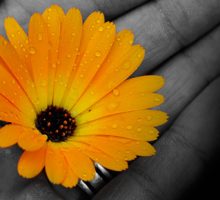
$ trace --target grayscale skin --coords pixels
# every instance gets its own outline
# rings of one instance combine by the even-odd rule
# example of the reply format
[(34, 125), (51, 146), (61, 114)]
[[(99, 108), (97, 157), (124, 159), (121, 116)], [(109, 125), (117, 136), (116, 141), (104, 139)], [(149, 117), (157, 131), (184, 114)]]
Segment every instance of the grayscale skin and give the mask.
[(78, 187), (71, 189), (66, 189), (60, 186), (53, 186), (43, 174), (29, 181), (18, 176), (16, 166), (21, 150), (16, 147), (5, 149), (0, 149), (0, 200), (7, 200), (59, 200), (63, 199), (72, 200), (90, 199), (99, 200), (178, 200), (187, 189), (201, 177), (206, 169), (207, 163), (213, 163), (220, 150), (220, 136), (218, 127), (220, 116), (220, 29), (220, 0), (154, 0), (150, 1), (142, 0), (36, 0), (6, 0), (0, 2), (0, 33), (4, 35), (3, 20), (7, 15), (14, 16), (26, 29), (31, 14), (42, 11), (52, 3), (58, 2), (65, 10), (71, 7), (78, 7), (82, 11), (84, 18), (94, 10), (100, 10), (104, 12), (107, 20), (112, 20), (116, 23), (118, 31), (127, 27), (135, 32), (136, 42), (142, 44), (147, 50), (144, 62), (134, 76), (150, 73), (163, 75), (166, 80), (166, 86), (159, 91), (165, 96), (166, 102), (159, 108), (170, 115), (169, 123), (160, 128), (161, 136), (155, 143), (157, 151), (156, 156), (139, 158), (132, 163), (127, 171), (120, 173), (104, 186), (92, 197), (87, 195)]

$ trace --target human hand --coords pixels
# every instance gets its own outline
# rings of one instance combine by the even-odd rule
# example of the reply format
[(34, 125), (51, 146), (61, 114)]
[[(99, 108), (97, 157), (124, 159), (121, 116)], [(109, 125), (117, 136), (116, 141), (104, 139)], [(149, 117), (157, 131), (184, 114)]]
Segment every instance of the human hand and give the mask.
[[(220, 2), (216, 0), (199, 0), (195, 1), (181, 0), (160, 0), (148, 2), (144, 0), (108, 1), (94, 0), (88, 1), (84, 0), (78, 1), (63, 0), (58, 3), (65, 8), (76, 7), (80, 8), (85, 18), (91, 11), (99, 9), (104, 12), (108, 20), (114, 20), (118, 29), (130, 28), (135, 32), (136, 42), (142, 44), (148, 51), (144, 62), (135, 75), (142, 75), (148, 73), (162, 74), (166, 80), (166, 86), (160, 91), (166, 98), (166, 103), (159, 108), (169, 113), (170, 119), (169, 123), (161, 128), (162, 137), (155, 143), (157, 151), (156, 156), (149, 158), (139, 158), (133, 162), (128, 170), (120, 174), (98, 192), (94, 199), (115, 200), (124, 199), (129, 200), (156, 199), (177, 199), (193, 181), (199, 177), (206, 161), (210, 161), (219, 149), (218, 145), (219, 137), (217, 128), (220, 108), (219, 102), (220, 96), (218, 90), (220, 86), (220, 81), (218, 77), (220, 72), (220, 59), (218, 53), (220, 49), (220, 29), (218, 25), (220, 21)], [(89, 199), (78, 187), (71, 190), (51, 185), (43, 175), (31, 180), (25, 180), (17, 175), (16, 165), (20, 152), (17, 147), (0, 150), (0, 180), (1, 199), (46, 199)], [(41, 12), (52, 3), (57, 1), (6, 0), (1, 3), (0, 18), (0, 30), (3, 34), (3, 18), (9, 15), (15, 16), (18, 21), (25, 26), (31, 14), (37, 11)]]

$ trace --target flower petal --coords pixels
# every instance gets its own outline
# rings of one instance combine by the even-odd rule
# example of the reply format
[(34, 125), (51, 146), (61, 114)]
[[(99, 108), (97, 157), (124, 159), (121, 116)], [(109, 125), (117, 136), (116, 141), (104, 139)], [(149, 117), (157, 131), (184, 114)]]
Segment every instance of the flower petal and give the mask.
[(54, 82), (56, 70), (56, 66), (58, 54), (59, 50), (58, 52), (59, 47), (61, 30), (61, 23), (64, 16), (64, 12), (63, 11), (59, 6), (53, 5), (52, 6), (46, 9), (42, 15), (45, 23), (46, 23), (47, 27), (49, 43), (50, 44), (49, 53), (49, 59), (48, 78), (48, 105), (50, 105), (52, 104), (54, 89)]
[[(101, 66), (109, 51), (113, 43), (115, 36), (115, 25), (112, 23), (107, 22), (97, 30), (93, 37), (89, 42), (87, 47), (80, 60), (77, 64), (79, 67), (73, 77), (71, 77), (72, 81), (71, 82), (71, 87), (67, 90), (69, 90), (69, 92), (65, 97), (64, 101), (62, 105), (63, 106), (68, 109), (72, 109), (71, 108), (76, 102), (82, 94), (87, 87), (90, 82), (93, 78), (98, 70)], [(99, 41), (98, 43), (96, 42)]]
[(96, 75), (86, 91), (80, 99), (73, 109), (75, 115), (80, 113), (96, 102), (103, 97), (121, 83), (133, 73), (138, 67), (141, 63), (144, 57), (144, 49), (140, 46), (133, 46), (132, 48), (133, 34), (129, 31), (125, 30), (120, 32), (117, 36), (109, 54), (105, 61)]
[(21, 113), (15, 105), (13, 104), (3, 96), (0, 93), (0, 120), (9, 122), (18, 124), (22, 124), (25, 125), (29, 123), (25, 123), (22, 119), (23, 118)]
[[(157, 131), (153, 127), (161, 125), (167, 121), (167, 117), (166, 113), (160, 111), (152, 110), (138, 110), (140, 111), (135, 111), (124, 113), (122, 113), (103, 118), (80, 125), (80, 120), (74, 135), (76, 136), (102, 135), (109, 135), (122, 137), (140, 140), (152, 140), (152, 135), (157, 136)], [(155, 131), (156, 133), (151, 133)]]
[[(87, 136), (83, 137), (76, 137), (75, 136), (74, 141), (86, 143), (92, 147), (101, 151), (116, 159), (123, 160), (133, 160), (136, 156), (137, 155), (133, 153), (131, 148), (127, 145), (120, 141), (121, 138), (105, 136)], [(127, 142), (131, 140), (126, 140)]]
[(164, 100), (163, 96), (159, 94), (152, 93), (152, 92), (161, 88), (164, 83), (163, 78), (159, 76), (140, 76), (142, 77), (133, 78), (126, 81), (116, 88), (102, 99), (98, 102), (92, 106), (85, 112), (78, 116), (77, 115), (77, 120), (82, 123), (100, 118), (106, 116), (119, 113), (137, 110), (145, 109), (154, 107), (160, 105)]
[(73, 145), (77, 146), (79, 148), (89, 157), (96, 162), (100, 164), (108, 169), (117, 171), (121, 171), (126, 169), (128, 168), (128, 164), (126, 161), (118, 159), (116, 159), (113, 157), (107, 154), (102, 151), (91, 146), (87, 144), (77, 142), (73, 142)]
[(18, 173), (23, 177), (28, 178), (32, 178), (36, 176), (43, 170), (45, 162), (45, 159), (46, 147), (44, 147), (36, 151), (30, 151), (32, 152), (26, 151), (24, 151), (19, 160), (18, 165)]
[(141, 156), (151, 156), (155, 154), (156, 152), (155, 148), (150, 144), (148, 142), (140, 141), (130, 141), (130, 142), (126, 144), (136, 155)]
[(34, 116), (35, 112), (34, 107), (33, 105), (36, 99), (35, 97), (36, 97), (34, 93), (34, 88), (31, 87), (33, 83), (29, 73), (25, 66), (21, 61), (18, 55), (10, 43), (7, 42), (4, 38), (0, 36), (0, 72), (1, 70), (0, 77), (0, 87), (1, 93), (9, 99), (19, 107), (20, 107), (23, 112), (31, 118)]
[(75, 68), (77, 67), (73, 68), (79, 49), (81, 39), (82, 27), (82, 17), (80, 11), (77, 9), (73, 8), (68, 11), (68, 12), (64, 18), (62, 24), (62, 28), (60, 38), (60, 45), (59, 50), (58, 61), (56, 69), (56, 74), (54, 86), (54, 94), (53, 101), (54, 105), (60, 105), (62, 99), (72, 70), (77, 69)]
[(22, 133), (19, 137), (18, 141), (18, 145), (25, 150), (30, 151), (35, 151), (43, 147), (45, 144), (47, 140), (47, 136), (40, 133), (35, 129), (25, 128), (23, 128), (23, 132)]
[(47, 27), (44, 21), (42, 16), (36, 13), (31, 17), (29, 25), (29, 40), (30, 44), (29, 51), (31, 61), (32, 69), (33, 76), (36, 87), (37, 92), (39, 99), (39, 107), (44, 110), (47, 106), (48, 96), (48, 59), (48, 50), (49, 52), (48, 38)]
[(10, 125), (5, 125), (4, 127), (0, 128), (0, 147), (5, 147), (3, 148), (11, 146), (17, 143), (19, 137), (23, 129), (23, 127), (22, 126), (14, 125), (8, 124)]
[(75, 174), (81, 179), (85, 181), (89, 181), (93, 179), (95, 175), (95, 170), (94, 165), (88, 156), (85, 155), (81, 152), (75, 148), (71, 148), (63, 150), (64, 155), (68, 163), (68, 164)]
[(71, 188), (77, 185), (78, 181), (78, 177), (76, 175), (70, 167), (68, 167), (67, 173), (65, 178), (63, 182), (61, 183), (64, 187), (69, 188)]
[(48, 146), (46, 154), (45, 168), (47, 176), (50, 181), (55, 184), (59, 184), (63, 182), (65, 178), (67, 172), (68, 166), (64, 157), (64, 156), (59, 148), (56, 148), (55, 145), (50, 142), (49, 144), (48, 142)]
[(23, 63), (25, 63), (28, 70), (31, 72), (30, 69), (29, 55), (28, 51), (29, 43), (27, 35), (23, 29), (13, 17), (9, 17), (5, 19), (5, 28), (7, 36), (10, 42), (13, 46), (14, 47)]

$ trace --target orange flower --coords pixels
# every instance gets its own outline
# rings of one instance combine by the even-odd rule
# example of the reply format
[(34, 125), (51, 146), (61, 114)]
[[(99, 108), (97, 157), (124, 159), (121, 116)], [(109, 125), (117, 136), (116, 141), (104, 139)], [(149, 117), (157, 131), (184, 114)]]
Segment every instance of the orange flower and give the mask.
[(28, 36), (14, 19), (9, 16), (5, 21), (5, 27), (9, 42), (1, 36), (0, 41), (0, 119), (11, 123), (0, 129), (0, 147), (8, 147), (17, 143), (24, 151), (18, 163), (18, 173), (25, 178), (31, 178), (37, 175), (45, 168), (49, 180), (55, 184), (61, 184), (66, 187), (72, 187), (76, 185), (79, 179), (86, 180), (93, 180), (95, 173), (94, 163), (96, 162), (111, 170), (120, 171), (128, 167), (127, 161), (131, 160), (139, 156), (149, 156), (154, 154), (155, 150), (148, 142), (157, 139), (158, 132), (155, 127), (167, 122), (167, 115), (160, 111), (148, 109), (159, 105), (164, 101), (161, 95), (154, 93), (163, 86), (164, 82), (163, 78), (159, 76), (142, 76), (126, 80), (140, 65), (144, 57), (144, 49), (139, 45), (133, 45), (133, 33), (127, 29), (116, 34), (115, 25), (110, 22), (105, 22), (103, 14), (99, 12), (93, 12), (83, 23), (81, 14), (78, 9), (72, 8), (65, 14), (59, 6), (53, 5), (41, 14), (36, 13), (31, 17), (29, 25)]

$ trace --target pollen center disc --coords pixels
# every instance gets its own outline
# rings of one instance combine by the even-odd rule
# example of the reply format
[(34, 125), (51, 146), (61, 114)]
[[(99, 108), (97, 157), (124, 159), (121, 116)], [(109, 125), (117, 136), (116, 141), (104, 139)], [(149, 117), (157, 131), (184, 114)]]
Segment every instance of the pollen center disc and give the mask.
[(75, 118), (72, 117), (68, 111), (63, 108), (54, 106), (48, 106), (45, 110), (40, 112), (37, 116), (36, 120), (35, 121), (36, 128), (43, 134), (47, 135), (49, 140), (53, 142), (59, 142), (67, 140), (68, 137), (73, 135), (76, 128), (76, 123)]

